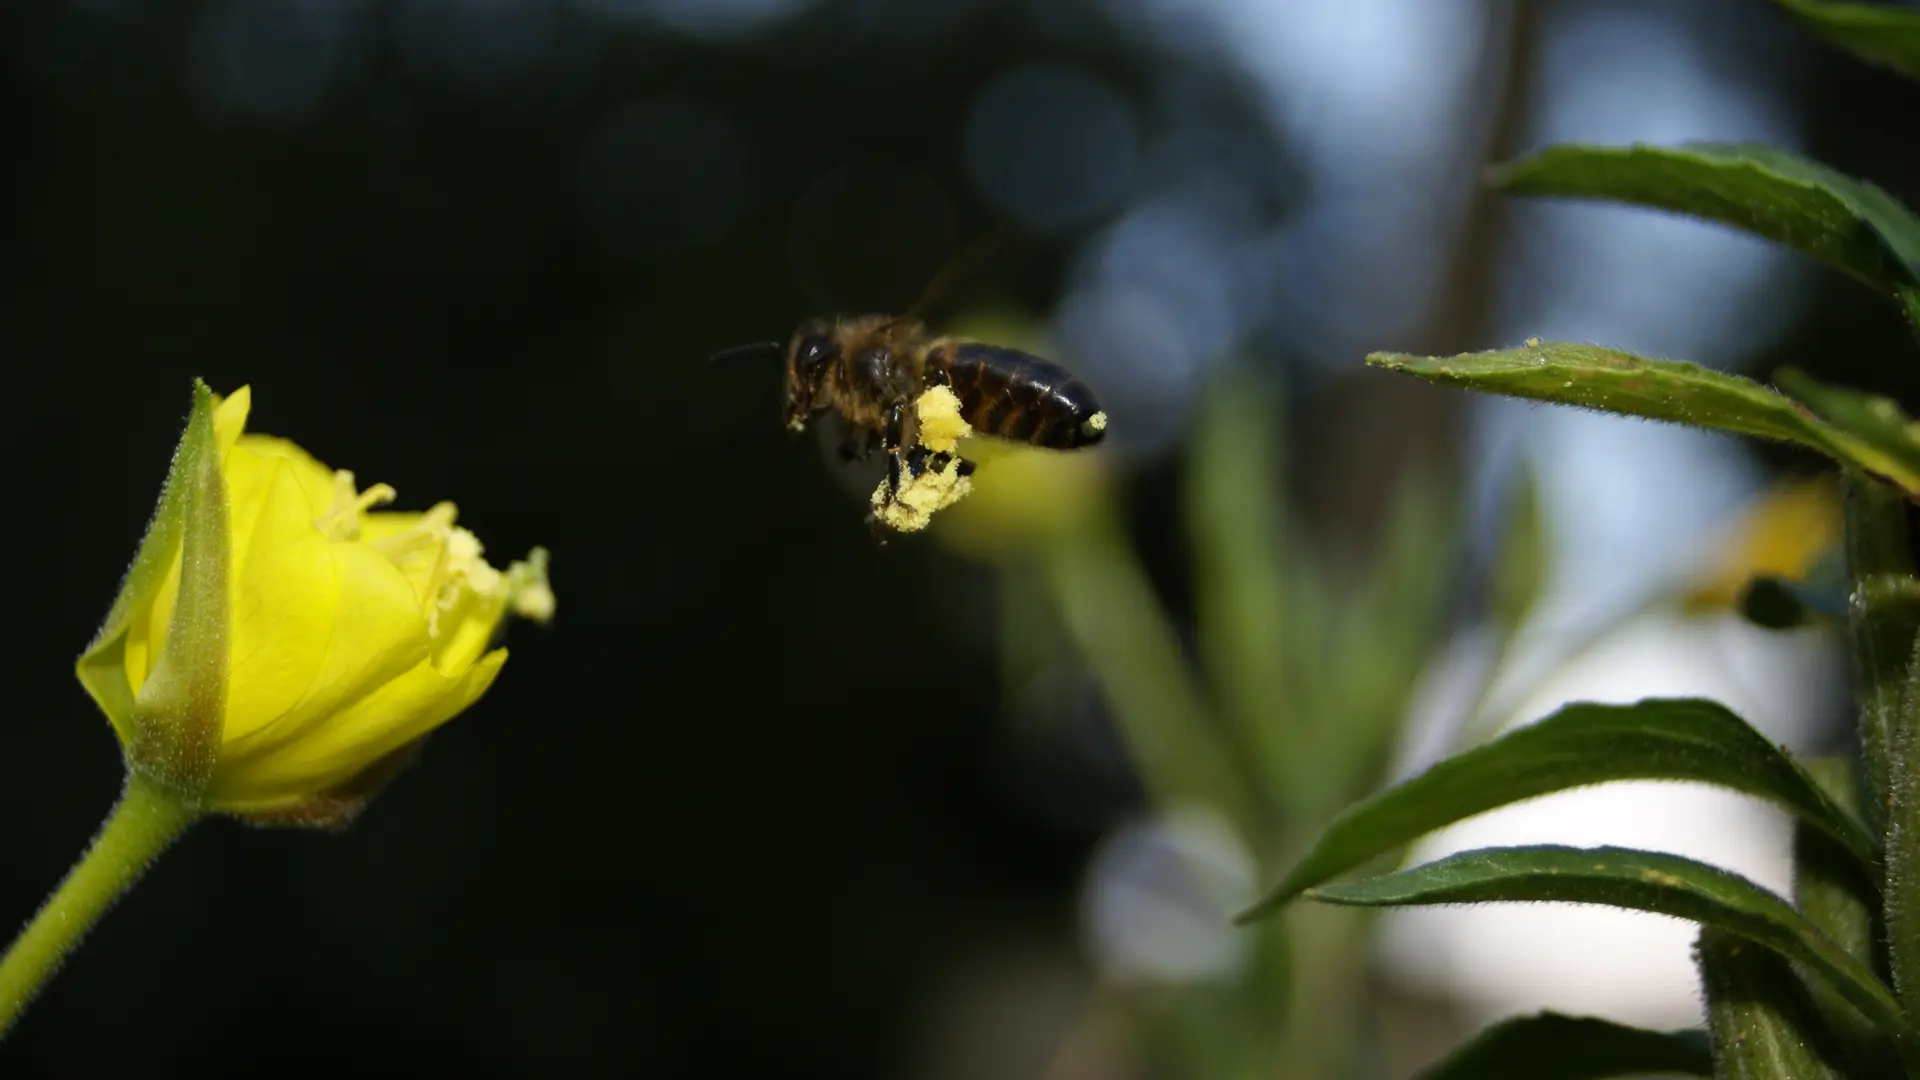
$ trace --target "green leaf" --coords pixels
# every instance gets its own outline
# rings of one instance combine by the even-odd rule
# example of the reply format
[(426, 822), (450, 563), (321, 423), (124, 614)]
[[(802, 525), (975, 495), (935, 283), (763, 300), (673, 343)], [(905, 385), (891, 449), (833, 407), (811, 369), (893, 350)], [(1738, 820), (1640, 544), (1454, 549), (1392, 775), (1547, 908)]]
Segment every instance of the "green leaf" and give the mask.
[[(1883, 909), (1874, 874), (1837, 845), (1830, 837), (1799, 823), (1794, 830), (1794, 903), (1800, 912), (1864, 966), (1876, 967), (1876, 923)], [(1814, 980), (1810, 986), (1815, 1005), (1843, 1047), (1858, 1076), (1899, 1076), (1895, 1047), (1861, 1013), (1824, 984)], [(1819, 758), (1804, 762), (1810, 776), (1841, 805), (1853, 810), (1858, 804), (1850, 763), (1845, 759)]]
[(1589, 903), (1660, 913), (1720, 928), (1767, 947), (1807, 967), (1888, 1032), (1920, 1063), (1920, 1043), (1891, 992), (1874, 974), (1779, 897), (1740, 876), (1713, 866), (1671, 854), (1610, 847), (1583, 849), (1560, 845), (1472, 850), (1405, 871), (1308, 891), (1308, 897), (1326, 902), (1367, 907), (1475, 903), (1495, 901)]
[(1843, 1080), (1851, 1074), (1842, 1069), (1843, 1056), (1830, 1032), (1826, 1029), (1805, 987), (1784, 958), (1737, 935), (1708, 926), (1700, 932), (1695, 952), (1705, 998), (1708, 1023), (1718, 1075), (1753, 1080)]
[(1491, 1026), (1438, 1063), (1419, 1074), (1418, 1080), (1601, 1080), (1608, 1077), (1649, 1074), (1714, 1075), (1711, 1049), (1703, 1032), (1695, 1031), (1660, 1033), (1596, 1018), (1574, 1017), (1548, 1012), (1510, 1019)]
[(1775, 0), (1813, 32), (1861, 58), (1913, 78), (1920, 78), (1920, 9), (1877, 4), (1831, 2), (1827, 0)]
[[(1845, 948), (1864, 965), (1874, 965), (1874, 927), (1881, 905), (1873, 873), (1821, 831), (1799, 822), (1794, 829), (1795, 906), (1837, 943)], [(1810, 778), (1837, 803), (1852, 812), (1857, 803), (1849, 761), (1838, 758), (1814, 758), (1803, 764)]]
[(1443, 384), (1496, 394), (1565, 404), (1797, 443), (1886, 479), (1920, 499), (1920, 470), (1908, 456), (1836, 427), (1790, 397), (1749, 379), (1680, 361), (1654, 360), (1598, 346), (1530, 340), (1520, 348), (1444, 357), (1421, 357), (1389, 353), (1370, 354), (1368, 363)]
[(1542, 720), (1439, 763), (1421, 775), (1344, 811), (1325, 831), (1317, 843), (1266, 898), (1237, 918), (1242, 923), (1270, 912), (1310, 888), (1438, 828), (1497, 807), (1552, 792), (1614, 780), (1641, 779), (1689, 780), (1713, 783), (1773, 801), (1827, 833), (1864, 862), (1878, 858), (1872, 833), (1832, 800), (1789, 757), (1722, 704), (1704, 699), (1650, 699), (1629, 705), (1574, 703)]
[(1900, 465), (1906, 471), (1920, 473), (1920, 425), (1903, 411), (1897, 402), (1888, 397), (1825, 385), (1791, 366), (1776, 371), (1772, 380), (1776, 386), (1796, 399), (1824, 423)]
[(1566, 145), (1551, 147), (1498, 168), (1491, 179), (1514, 194), (1601, 199), (1655, 208), (1720, 222), (1794, 248), (1890, 294), (1920, 282), (1920, 219), (1883, 189), (1774, 147), (1748, 143), (1690, 143), (1675, 147)]

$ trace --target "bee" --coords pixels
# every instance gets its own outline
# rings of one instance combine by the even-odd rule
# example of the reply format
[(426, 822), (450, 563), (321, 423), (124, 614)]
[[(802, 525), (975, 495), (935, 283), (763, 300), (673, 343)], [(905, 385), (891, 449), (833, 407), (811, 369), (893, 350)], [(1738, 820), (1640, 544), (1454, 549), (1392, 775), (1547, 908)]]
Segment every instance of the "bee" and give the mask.
[[(960, 264), (957, 260), (935, 279), (905, 314), (807, 319), (798, 326), (785, 346), (785, 426), (800, 433), (820, 414), (833, 413), (840, 425), (839, 454), (843, 461), (868, 460), (877, 448), (887, 457), (886, 499), (929, 467), (940, 472), (952, 465), (962, 477), (972, 474), (974, 463), (920, 446), (915, 401), (934, 386), (947, 386), (958, 400), (961, 416), (976, 432), (1041, 448), (1071, 451), (1101, 442), (1108, 420), (1090, 387), (1071, 372), (1048, 360), (1012, 348), (931, 335), (919, 315), (945, 290)], [(781, 348), (775, 341), (732, 349), (720, 355)]]

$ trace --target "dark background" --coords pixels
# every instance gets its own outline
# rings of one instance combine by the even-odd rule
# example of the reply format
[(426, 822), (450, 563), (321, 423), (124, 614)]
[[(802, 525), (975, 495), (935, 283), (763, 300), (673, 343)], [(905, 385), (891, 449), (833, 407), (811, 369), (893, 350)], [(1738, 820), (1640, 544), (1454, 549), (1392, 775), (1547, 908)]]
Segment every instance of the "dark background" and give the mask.
[[(0, 919), (25, 919), (77, 853), (121, 783), (115, 741), (70, 674), (151, 511), (197, 375), (221, 392), (253, 386), (253, 429), (287, 436), (415, 507), (451, 498), (498, 563), (548, 546), (560, 609), (551, 629), (516, 624), (502, 679), (345, 835), (263, 832), (220, 821), (195, 829), (101, 925), (0, 1050), (8, 1076), (81, 1075), (131, 1067), (204, 1076), (393, 1066), (432, 1073), (605, 1071), (653, 1076), (918, 1075), (955, 965), (996, 949), (1072, 958), (1083, 858), (1138, 797), (1089, 698), (1087, 738), (1069, 746), (1016, 737), (996, 674), (991, 572), (918, 537), (877, 549), (815, 444), (782, 432), (772, 364), (705, 365), (715, 348), (785, 335), (804, 314), (902, 307), (960, 246), (1008, 219), (968, 169), (964, 127), (984, 84), (1035, 59), (1094, 74), (1145, 118), (1205, 114), (1214, 125), (1168, 168), (1228, 170), (1258, 219), (1279, 228), (1304, 196), (1295, 149), (1264, 127), (1247, 81), (1200, 49), (1126, 32), (1096, 4), (822, 2), (735, 33), (702, 36), (667, 22), (544, 3), (537, 34), (507, 20), (515, 4), (359, 4), (350, 20), (314, 21), (322, 5), (11, 4), (3, 11), (7, 284), (0, 339), (8, 363), (9, 589), (16, 629), (0, 754)], [(1236, 335), (1244, 362), (1294, 376), (1295, 497), (1319, 528), (1367, 533), (1372, 492), (1410, 457), (1454, 452), (1461, 401), (1359, 368), (1366, 348), (1460, 349), (1495, 344), (1485, 291), (1501, 211), (1462, 194), (1466, 225), (1441, 304), (1326, 367), (1307, 369), (1281, 316)], [(1796, 102), (1806, 152), (1920, 200), (1913, 87), (1789, 35), (1764, 3), (1680, 4), (1713, 35), (1766, 42)], [(1782, 359), (1913, 400), (1916, 367), (1890, 311), (1837, 276), (1811, 273), (1806, 314), (1743, 365), (1760, 372)], [(1117, 437), (1140, 547), (1176, 612), (1184, 601), (1173, 479), (1185, 414), (1146, 384), (1117, 394), (1116, 426), (1169, 432), (1134, 446)], [(1119, 204), (1061, 223), (1014, 222), (1007, 250), (960, 292), (1042, 314), (1059, 300), (1073, 259)], [(1534, 69), (1525, 40), (1490, 62), (1486, 128), (1458, 133), (1466, 165), (1516, 141), (1504, 77)], [(1276, 286), (1276, 313), (1313, 303)], [(751, 499), (722, 480), (756, 476)]]

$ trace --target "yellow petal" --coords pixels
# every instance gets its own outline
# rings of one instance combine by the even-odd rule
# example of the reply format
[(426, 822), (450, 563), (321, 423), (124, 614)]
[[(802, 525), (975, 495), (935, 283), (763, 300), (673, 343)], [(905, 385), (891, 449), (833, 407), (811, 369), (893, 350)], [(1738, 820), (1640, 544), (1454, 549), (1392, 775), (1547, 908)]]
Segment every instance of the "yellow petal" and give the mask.
[(422, 736), (460, 713), (487, 690), (506, 658), (506, 649), (491, 651), (465, 672), (448, 677), (426, 661), (275, 750), (235, 761), (222, 760), (209, 789), (210, 804), (227, 811), (267, 810), (297, 802), (347, 781), (374, 760)]
[(415, 664), (425, 653), (424, 628), (405, 580), (379, 557), (354, 544), (330, 540), (312, 525), (312, 506), (284, 458), (258, 458), (237, 447), (230, 476), (263, 473), (249, 518), (234, 520), (235, 549), (244, 548), (235, 582), (232, 668), (223, 756), (242, 753), (262, 740), (282, 736), (278, 729), (299, 726), (304, 712), (358, 696)]
[(286, 439), (258, 434), (246, 434), (239, 439), (237, 446), (256, 457), (281, 459), (293, 472), (294, 477), (316, 510), (315, 521), (330, 509), (334, 503), (335, 483), (333, 472), (302, 448)]
[(250, 386), (243, 386), (231, 395), (217, 402), (213, 420), (216, 442), (223, 454), (234, 446), (241, 437), (249, 414), (251, 401)]
[(457, 509), (453, 503), (444, 501), (437, 504), (429, 511), (374, 511), (364, 514), (361, 520), (362, 539), (369, 543), (377, 542), (418, 527), (425, 522), (429, 515), (444, 516), (445, 525), (453, 525), (457, 519)]

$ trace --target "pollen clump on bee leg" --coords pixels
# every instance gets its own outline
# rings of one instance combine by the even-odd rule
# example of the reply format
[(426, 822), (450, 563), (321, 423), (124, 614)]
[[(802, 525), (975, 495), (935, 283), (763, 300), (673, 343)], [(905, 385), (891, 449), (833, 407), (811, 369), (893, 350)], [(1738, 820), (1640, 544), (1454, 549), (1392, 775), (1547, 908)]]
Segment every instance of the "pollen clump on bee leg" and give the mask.
[(953, 453), (959, 441), (972, 433), (971, 427), (961, 415), (959, 400), (949, 386), (937, 385), (929, 389), (916, 400), (915, 407), (919, 422), (919, 443), (932, 452)]
[[(900, 487), (890, 500), (885, 480), (875, 490), (870, 499), (874, 518), (898, 532), (916, 532), (926, 527), (933, 514), (963, 499), (972, 490), (969, 478), (962, 474), (960, 458), (950, 456), (939, 469), (930, 464), (916, 476), (902, 477)], [(954, 455), (960, 441), (973, 432), (961, 415), (959, 399), (948, 386), (933, 386), (915, 401), (918, 446), (933, 454)]]

